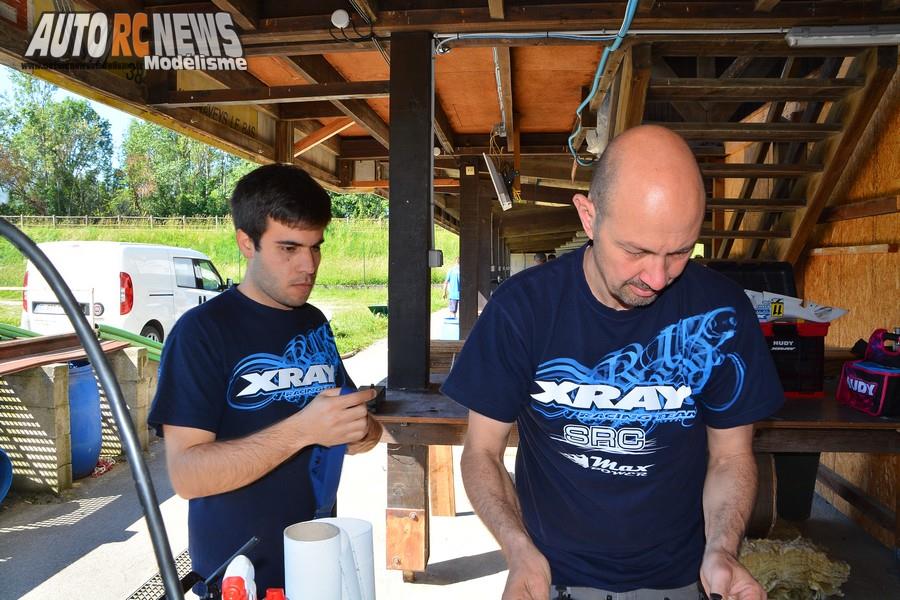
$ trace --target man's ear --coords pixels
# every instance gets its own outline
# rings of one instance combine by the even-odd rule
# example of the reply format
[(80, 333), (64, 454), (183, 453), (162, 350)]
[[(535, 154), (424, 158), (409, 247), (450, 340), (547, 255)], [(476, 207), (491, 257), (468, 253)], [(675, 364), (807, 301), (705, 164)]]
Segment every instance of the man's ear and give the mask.
[(593, 229), (595, 213), (595, 207), (593, 201), (583, 194), (575, 194), (573, 198), (573, 203), (576, 209), (584, 231), (589, 239), (593, 240)]
[(249, 260), (253, 257), (256, 251), (255, 245), (251, 237), (241, 229), (236, 229), (236, 241), (239, 249), (243, 256)]

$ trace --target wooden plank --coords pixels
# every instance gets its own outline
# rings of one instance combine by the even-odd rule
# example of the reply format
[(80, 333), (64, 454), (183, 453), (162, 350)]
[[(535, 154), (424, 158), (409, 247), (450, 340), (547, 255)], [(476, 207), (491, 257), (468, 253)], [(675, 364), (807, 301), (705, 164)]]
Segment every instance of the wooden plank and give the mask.
[[(335, 105), (346, 115), (366, 129), (374, 139), (387, 148), (389, 144), (389, 137), (388, 126), (380, 116), (364, 100), (335, 100)], [(287, 63), (297, 72), (312, 83), (337, 83), (345, 81), (339, 72), (322, 56), (293, 56)]]
[(840, 126), (836, 124), (818, 123), (793, 123), (789, 122), (781, 123), (772, 122), (754, 123), (737, 122), (731, 123), (726, 122), (716, 123), (692, 123), (656, 122), (655, 124), (668, 128), (689, 140), (734, 141), (819, 141), (840, 132)]
[(460, 305), (458, 314), (460, 337), (465, 338), (471, 330), (477, 318), (477, 269), (479, 258), (477, 236), (477, 228), (479, 196), (483, 193), (479, 186), (478, 172), (484, 162), (471, 156), (460, 162), (460, 231), (459, 235), (460, 259)]
[(47, 335), (31, 338), (26, 338), (0, 342), (0, 361), (25, 356), (43, 354), (69, 348), (81, 346), (79, 339), (75, 333), (56, 335)]
[(355, 124), (353, 120), (347, 117), (343, 117), (332, 121), (306, 136), (292, 145), (293, 156), (295, 157), (313, 148), (331, 138)]
[(433, 132), (432, 109), (434, 100), (433, 63), (431, 52), (432, 38), (429, 32), (396, 34), (392, 39), (390, 123), (390, 162), (392, 166), (389, 184), (391, 224), (389, 235), (389, 268), (388, 301), (392, 311), (388, 326), (388, 383), (391, 388), (426, 389), (429, 380), (430, 272), (428, 265), (432, 223), (431, 204), (433, 189)]
[(358, 10), (362, 12), (365, 18), (370, 23), (374, 23), (378, 21), (378, 0), (355, 0), (353, 4)]
[(809, 254), (815, 256), (855, 255), (860, 254), (874, 254), (897, 253), (899, 245), (895, 243), (889, 243), (885, 244), (858, 245), (846, 246), (838, 246), (814, 248), (810, 250)]
[[(880, 0), (851, 2), (800, 0), (782, 3), (773, 13), (756, 12), (752, 2), (733, 0), (723, 2), (669, 1), (659, 3), (652, 12), (637, 15), (633, 27), (643, 29), (693, 29), (698, 28), (721, 29), (766, 28), (817, 25), (886, 23), (896, 22), (896, 13), (882, 11)], [(546, 31), (572, 29), (587, 30), (603, 29), (616, 31), (621, 25), (625, 2), (562, 3), (505, 5), (503, 28), (508, 31)], [(439, 33), (479, 33), (496, 32), (498, 21), (492, 18), (486, 2), (481, 5), (450, 8), (444, 3), (414, 10), (381, 10), (373, 31), (378, 36), (391, 36), (396, 33), (423, 30)], [(247, 43), (326, 40), (331, 39), (329, 14), (313, 14), (265, 19), (265, 25), (245, 37)]]
[(839, 496), (848, 502), (870, 519), (880, 526), (893, 532), (896, 525), (896, 517), (894, 513), (882, 504), (866, 495), (864, 491), (825, 465), (820, 464), (817, 473), (817, 480), (833, 491)]
[(709, 198), (706, 205), (707, 209), (727, 209), (751, 211), (768, 210), (778, 209), (779, 210), (795, 210), (804, 207), (806, 203), (802, 200), (786, 199), (745, 199), (723, 198)]
[(277, 105), (280, 118), (284, 120), (308, 120), (324, 118), (342, 117), (346, 115), (332, 103), (333, 102), (312, 102), (290, 103), (281, 104)]
[(779, 4), (780, 0), (755, 0), (754, 10), (758, 12), (770, 12)]
[(790, 231), (784, 230), (778, 230), (774, 231), (768, 230), (713, 230), (705, 228), (701, 230), (700, 237), (705, 238), (740, 239), (763, 239), (786, 238), (790, 237)]
[(455, 147), (454, 133), (450, 122), (437, 97), (434, 102), (434, 131), (443, 152), (448, 155), (453, 155), (455, 152)]
[(696, 101), (719, 102), (759, 102), (805, 100), (837, 100), (862, 86), (864, 82), (859, 78), (819, 79), (805, 79), (743, 78), (726, 80), (699, 78), (657, 78), (651, 80), (647, 100), (651, 102)]
[(701, 175), (708, 177), (741, 178), (797, 178), (821, 171), (823, 166), (816, 164), (762, 164), (726, 163), (705, 163), (700, 165)]
[[(708, 120), (706, 112), (697, 104), (692, 102), (687, 102), (671, 101), (672, 106), (681, 116), (684, 121), (691, 122), (705, 122)], [(654, 47), (652, 62), (651, 76), (659, 81), (676, 81), (679, 79), (676, 73), (669, 65), (662, 56), (656, 54), (656, 50)], [(651, 91), (648, 85), (648, 96)]]
[(895, 213), (900, 211), (900, 195), (894, 195), (848, 203), (830, 207), (823, 210), (818, 222), (823, 223), (840, 221)]
[[(41, 366), (61, 362), (85, 359), (87, 355), (83, 348), (79, 347), (71, 348), (35, 355), (29, 355), (0, 361), (0, 376), (19, 372)], [(101, 343), (101, 348), (105, 354), (126, 348), (130, 346), (129, 342), (106, 341)]]
[(781, 260), (796, 263), (809, 239), (822, 212), (829, 203), (832, 192), (866, 127), (874, 111), (897, 68), (897, 48), (885, 46), (872, 50), (868, 61), (865, 88), (848, 101), (848, 105), (845, 110), (844, 131), (827, 152), (826, 169), (816, 183), (814, 190), (808, 196), (807, 209), (793, 228), (792, 240), (780, 254)]
[[(239, 36), (242, 40), (245, 57), (262, 56), (295, 56), (318, 55), (342, 52), (371, 52), (373, 48), (372, 42), (368, 40), (336, 40), (332, 39), (313, 42), (292, 42), (251, 44), (247, 43), (243, 36)], [(384, 45), (389, 46), (389, 42)]]
[(456, 516), (455, 496), (454, 469), (452, 446), (438, 445), (429, 446), (429, 471), (430, 489), (431, 511), (434, 516)]
[[(390, 180), (351, 180), (349, 188), (358, 191), (370, 190), (388, 188), (390, 185)], [(436, 178), (432, 180), (434, 188), (443, 187), (459, 187), (460, 183), (458, 179), (448, 178)]]
[(292, 122), (279, 120), (275, 124), (275, 141), (274, 146), (275, 162), (282, 164), (293, 164), (293, 159), (292, 147), (294, 134), (294, 128)]
[(384, 97), (389, 96), (389, 81), (367, 81), (365, 82), (342, 82), (315, 84), (296, 86), (279, 86), (266, 88), (193, 90), (164, 92), (151, 95), (151, 105), (158, 107), (187, 107), (207, 105), (223, 105), (268, 104), (284, 102), (309, 102), (358, 99)]
[(256, 29), (259, 16), (259, 6), (257, 2), (253, 0), (211, 0), (214, 5), (220, 10), (230, 13), (235, 23), (244, 31), (250, 31)]
[(496, 19), (500, 20), (504, 19), (504, 4), (503, 0), (488, 0), (488, 7), (489, 15), (491, 19)]
[(644, 114), (647, 92), (651, 74), (652, 63), (651, 50), (649, 44), (634, 44), (628, 51), (628, 55), (623, 63), (622, 88), (619, 95), (619, 104), (614, 125), (614, 135), (616, 136), (629, 129), (641, 124)]
[(386, 547), (387, 568), (392, 570), (415, 571), (425, 571), (429, 555), (429, 501), (428, 486), (429, 454), (427, 446), (388, 445), (387, 470)]

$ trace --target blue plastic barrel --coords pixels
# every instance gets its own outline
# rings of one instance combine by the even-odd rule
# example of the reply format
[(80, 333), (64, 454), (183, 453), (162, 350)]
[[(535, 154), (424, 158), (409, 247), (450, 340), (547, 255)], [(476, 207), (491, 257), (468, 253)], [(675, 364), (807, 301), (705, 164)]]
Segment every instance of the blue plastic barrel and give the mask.
[(100, 454), (101, 444), (101, 420), (99, 392), (91, 365), (83, 362), (69, 364), (69, 384), (68, 389), (70, 412), (72, 467), (73, 480), (90, 475), (96, 466)]
[(0, 448), (0, 502), (1, 504), (8, 492), (12, 483), (13, 475), (12, 463), (6, 453)]

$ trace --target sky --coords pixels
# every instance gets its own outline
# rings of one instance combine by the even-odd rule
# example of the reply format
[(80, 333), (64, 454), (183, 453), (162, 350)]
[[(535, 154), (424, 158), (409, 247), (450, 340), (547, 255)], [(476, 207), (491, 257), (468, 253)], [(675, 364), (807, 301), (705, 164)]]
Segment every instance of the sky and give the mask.
[[(110, 122), (112, 139), (114, 147), (114, 154), (112, 158), (113, 167), (118, 167), (121, 147), (127, 130), (131, 122), (137, 119), (126, 113), (100, 103), (88, 99), (89, 103), (98, 114)], [(12, 89), (12, 84), (9, 75), (13, 70), (0, 64), (0, 94), (10, 94)], [(56, 98), (61, 99), (68, 97), (76, 99), (84, 99), (83, 97), (59, 88)]]

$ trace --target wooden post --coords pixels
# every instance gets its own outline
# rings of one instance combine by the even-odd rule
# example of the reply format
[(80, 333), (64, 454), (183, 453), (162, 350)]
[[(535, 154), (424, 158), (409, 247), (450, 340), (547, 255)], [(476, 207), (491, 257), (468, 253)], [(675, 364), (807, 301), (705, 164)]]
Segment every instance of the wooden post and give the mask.
[(428, 264), (428, 252), (430, 244), (432, 182), (433, 176), (433, 89), (432, 35), (427, 32), (396, 33), (391, 39), (390, 166), (390, 201), (389, 257), (388, 386), (393, 389), (426, 389), (429, 379), (430, 299), (430, 272)]
[(477, 285), (478, 251), (478, 226), (477, 222), (478, 216), (479, 187), (478, 180), (478, 165), (476, 160), (466, 160), (461, 164), (460, 173), (460, 284), (459, 335), (460, 339), (465, 339), (474, 325), (477, 315), (478, 289)]
[(413, 581), (415, 572), (425, 570), (429, 555), (429, 495), (428, 466), (429, 454), (427, 446), (417, 446), (388, 444), (386, 530), (386, 556), (388, 569), (404, 571), (404, 580)]
[(479, 312), (484, 308), (490, 295), (490, 277), (492, 222), (491, 214), (494, 201), (490, 196), (483, 195), (478, 198), (477, 237), (478, 248), (477, 277), (478, 307)]
[(456, 516), (455, 499), (454, 468), (452, 446), (442, 445), (428, 446), (429, 452), (429, 470), (431, 505), (432, 513), (436, 516)]

